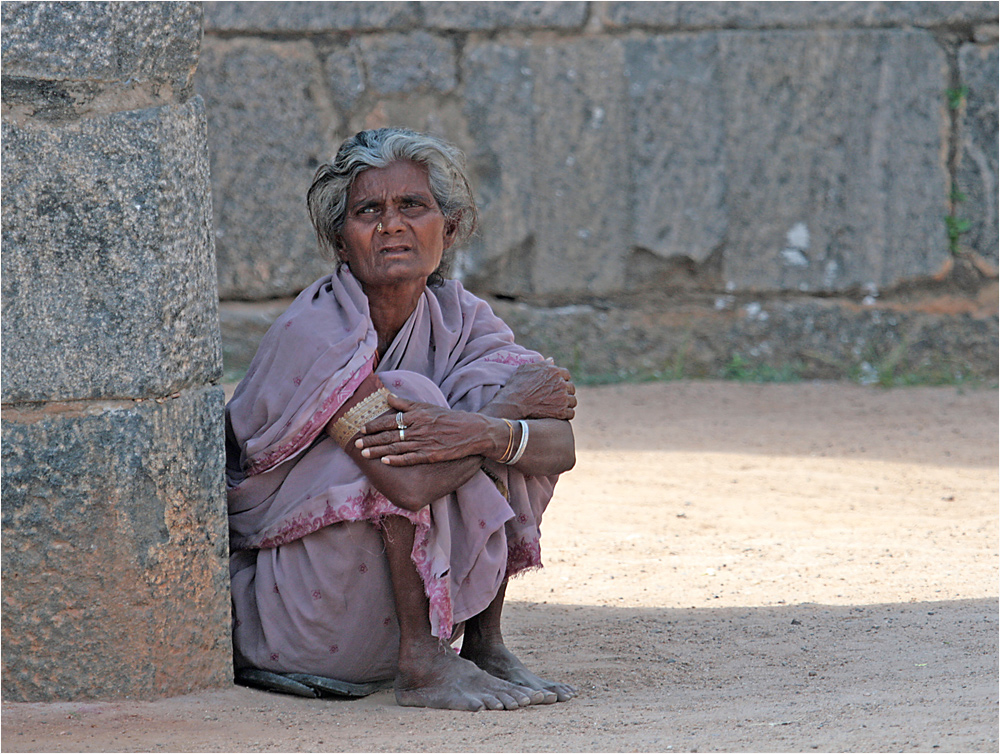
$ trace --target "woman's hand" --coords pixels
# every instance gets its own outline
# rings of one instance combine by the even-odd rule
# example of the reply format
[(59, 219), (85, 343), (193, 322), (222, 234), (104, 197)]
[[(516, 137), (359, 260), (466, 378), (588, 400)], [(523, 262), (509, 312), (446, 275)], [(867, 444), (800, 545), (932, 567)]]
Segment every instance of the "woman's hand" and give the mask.
[[(408, 466), (462, 459), (470, 456), (491, 454), (500, 440), (498, 429), (502, 430), (503, 442), (507, 441), (506, 426), (479, 414), (448, 409), (436, 405), (413, 401), (390, 394), (387, 402), (396, 412), (378, 417), (365, 425), (365, 434), (356, 440), (355, 446), (361, 449), (363, 458), (381, 459), (383, 463), (395, 466)], [(399, 417), (404, 429), (399, 428)]]
[(576, 405), (575, 388), (568, 370), (557, 366), (549, 358), (544, 361), (521, 365), (485, 409), (483, 413), (510, 419), (551, 419), (570, 420), (574, 418)]

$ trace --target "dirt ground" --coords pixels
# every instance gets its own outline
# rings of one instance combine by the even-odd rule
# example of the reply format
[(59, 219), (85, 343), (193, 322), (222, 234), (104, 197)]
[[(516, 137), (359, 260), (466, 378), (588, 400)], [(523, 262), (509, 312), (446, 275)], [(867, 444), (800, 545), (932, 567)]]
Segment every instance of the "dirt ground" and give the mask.
[(996, 390), (880, 389), (829, 383), (771, 385), (677, 382), (580, 389), (577, 467), (562, 479), (543, 526), (546, 567), (511, 583), (506, 618), (508, 644), (538, 673), (574, 684), (580, 695), (568, 703), (509, 712), (464, 713), (396, 707), (389, 691), (354, 701), (307, 700), (236, 688), (152, 702), (3, 705), (2, 751), (998, 751), (998, 395)]

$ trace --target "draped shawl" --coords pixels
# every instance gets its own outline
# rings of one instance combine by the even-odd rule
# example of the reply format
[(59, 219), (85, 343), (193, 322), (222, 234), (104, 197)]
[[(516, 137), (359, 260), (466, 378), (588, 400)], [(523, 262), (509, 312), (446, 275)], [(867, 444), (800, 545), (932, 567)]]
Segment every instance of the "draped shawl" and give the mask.
[[(495, 484), (477, 486), (476, 511), (489, 510), (474, 520), (462, 520), (462, 500), (444, 498), (415, 513), (396, 507), (372, 485), (346, 453), (322, 431), (330, 419), (377, 365), (377, 373), (413, 372), (422, 375), (439, 387), (450, 408), (476, 412), (492, 399), (519, 365), (542, 360), (539, 354), (516, 345), (512, 333), (485, 302), (466, 291), (457, 280), (423, 292), (414, 311), (379, 362), (376, 356), (377, 338), (363, 290), (345, 266), (306, 288), (266, 333), (247, 374), (226, 409), (227, 482), (231, 550), (274, 549), (339, 521), (377, 521), (384, 515), (402, 515), (412, 521), (416, 529), (412, 557), (429, 598), (432, 632), (447, 638), (456, 619), (452, 607), (453, 592), (460, 587), (462, 572), (453, 572), (448, 556), (454, 537), (465, 538), (463, 548), (474, 553), (499, 531), (507, 543), (507, 577), (540, 564), (539, 523), (558, 477), (526, 477), (515, 470), (489, 461), (483, 462)], [(481, 497), (491, 497), (483, 509)]]

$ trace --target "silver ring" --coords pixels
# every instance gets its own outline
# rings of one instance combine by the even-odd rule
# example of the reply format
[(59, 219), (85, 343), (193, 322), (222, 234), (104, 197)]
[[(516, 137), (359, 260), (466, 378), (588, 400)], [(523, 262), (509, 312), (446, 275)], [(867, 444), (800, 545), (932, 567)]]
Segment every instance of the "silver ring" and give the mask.
[(399, 427), (399, 442), (404, 442), (405, 440), (405, 427), (401, 427), (400, 429)]
[(404, 415), (402, 411), (398, 411), (395, 417), (396, 423), (397, 428), (401, 430), (405, 429), (406, 427), (403, 419)]

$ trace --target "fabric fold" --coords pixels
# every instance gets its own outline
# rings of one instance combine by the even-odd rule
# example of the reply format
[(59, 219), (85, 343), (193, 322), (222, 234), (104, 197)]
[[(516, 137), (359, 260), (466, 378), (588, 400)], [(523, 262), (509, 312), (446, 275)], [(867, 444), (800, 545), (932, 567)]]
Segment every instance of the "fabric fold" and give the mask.
[[(492, 476), (502, 480), (508, 496), (482, 471), (456, 492), (415, 513), (399, 509), (375, 488), (350, 458), (322, 429), (374, 368), (390, 392), (467, 411), (478, 411), (491, 400), (520, 364), (541, 361), (541, 355), (516, 345), (511, 331), (486, 304), (453, 281), (424, 292), (416, 308), (375, 368), (377, 339), (363, 291), (345, 266), (304, 290), (268, 331), (248, 372), (227, 407), (227, 481), (233, 573), (234, 633), (238, 664), (283, 672), (308, 672), (355, 681), (371, 680), (394, 662), (398, 632), (377, 523), (386, 515), (403, 515), (416, 526), (412, 557), (429, 599), (432, 630), (438, 637), (448, 638), (455, 623), (476, 615), (491, 601), (504, 578), (541, 565), (539, 524), (557, 477), (526, 477), (513, 469), (487, 462)], [(364, 646), (369, 654), (374, 643), (382, 649), (364, 667), (346, 659), (345, 646)]]

